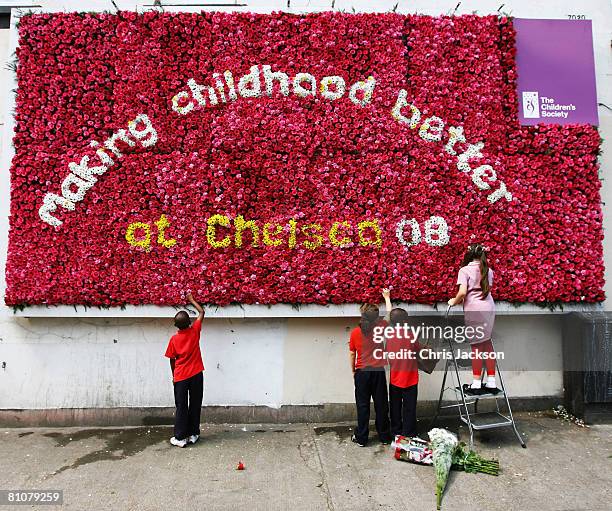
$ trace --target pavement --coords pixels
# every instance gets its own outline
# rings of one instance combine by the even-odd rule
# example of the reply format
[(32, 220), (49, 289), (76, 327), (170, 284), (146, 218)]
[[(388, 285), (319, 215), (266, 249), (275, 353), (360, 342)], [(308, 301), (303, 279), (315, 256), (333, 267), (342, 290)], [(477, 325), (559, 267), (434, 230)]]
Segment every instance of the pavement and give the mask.
[[(394, 460), (390, 447), (381, 445), (375, 435), (364, 449), (350, 442), (352, 424), (310, 424), (250, 425), (204, 425), (200, 443), (181, 449), (170, 445), (171, 427), (0, 429), (0, 489), (60, 489), (64, 491), (64, 506), (0, 506), (0, 509), (125, 510), (348, 510), (435, 510), (435, 469)], [(527, 449), (522, 449), (510, 429), (476, 433), (475, 448), (482, 456), (500, 459), (501, 473), (497, 476), (452, 472), (442, 503), (442, 510), (510, 510), (609, 511), (612, 507), (612, 425), (597, 425), (585, 428), (560, 420), (550, 412), (517, 414), (517, 424), (527, 443)], [(441, 423), (466, 439), (466, 430), (451, 419)], [(418, 424), (424, 435), (428, 425), (425, 419)], [(245, 471), (235, 470), (239, 461), (244, 463)]]

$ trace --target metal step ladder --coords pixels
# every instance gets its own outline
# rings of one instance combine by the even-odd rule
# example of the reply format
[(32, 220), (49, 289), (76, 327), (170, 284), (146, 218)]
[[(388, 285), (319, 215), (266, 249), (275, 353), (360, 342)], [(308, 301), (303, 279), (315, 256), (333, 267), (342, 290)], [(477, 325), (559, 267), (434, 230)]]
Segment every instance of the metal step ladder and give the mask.
[[(527, 448), (517, 429), (512, 413), (502, 374), (497, 359), (495, 359), (496, 367), (500, 388), (498, 393), (486, 393), (477, 395), (465, 394), (459, 372), (459, 363), (455, 355), (455, 349), (462, 345), (447, 339), (449, 349), (452, 357), (446, 360), (444, 373), (437, 407), (432, 422), (432, 426), (436, 422), (442, 409), (458, 408), (460, 420), (468, 426), (470, 435), (469, 448), (473, 448), (474, 431), (506, 427), (512, 427), (516, 436), (522, 447)], [(478, 412), (478, 404), (480, 400), (491, 400), (495, 400), (496, 410), (489, 412)], [(456, 404), (441, 405), (446, 391), (452, 391), (455, 397)], [(505, 403), (507, 412), (502, 412), (499, 401), (503, 399)], [(445, 317), (448, 318), (451, 307), (447, 308)], [(451, 386), (447, 386), (447, 380), (451, 380)], [(447, 378), (450, 370), (451, 378)], [(473, 405), (473, 410), (469, 409)]]

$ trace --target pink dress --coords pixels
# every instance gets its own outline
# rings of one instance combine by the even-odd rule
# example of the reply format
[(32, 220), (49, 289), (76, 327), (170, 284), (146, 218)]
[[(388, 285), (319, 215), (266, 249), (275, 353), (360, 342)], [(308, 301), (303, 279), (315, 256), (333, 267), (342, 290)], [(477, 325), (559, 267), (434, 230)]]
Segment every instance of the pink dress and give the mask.
[[(490, 291), (485, 299), (482, 299), (480, 264), (478, 261), (473, 261), (459, 270), (457, 285), (466, 285), (467, 289), (467, 294), (464, 300), (463, 305), (465, 321), (465, 325), (476, 328), (480, 327), (470, 344), (476, 344), (491, 339), (495, 316), (495, 304)], [(489, 267), (488, 277), (490, 289), (492, 288), (493, 280), (493, 272)]]

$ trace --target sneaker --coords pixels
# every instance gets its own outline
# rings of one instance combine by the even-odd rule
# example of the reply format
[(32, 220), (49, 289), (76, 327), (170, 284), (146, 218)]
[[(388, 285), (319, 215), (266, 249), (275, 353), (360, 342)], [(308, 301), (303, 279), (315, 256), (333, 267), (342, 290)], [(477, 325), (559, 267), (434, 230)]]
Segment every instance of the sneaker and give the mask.
[(192, 435), (187, 439), (189, 444), (195, 444), (199, 439), (199, 435)]
[(485, 385), (484, 389), (485, 391), (485, 393), (489, 393), (495, 395), (502, 391), (499, 388), (495, 387), (489, 387)]
[(365, 447), (367, 445), (364, 443), (362, 443), (358, 441), (357, 440), (354, 434), (351, 438), (351, 440), (354, 444), (355, 443), (361, 447)]
[(174, 437), (173, 436), (170, 440), (170, 443), (175, 446), (183, 448), (187, 445), (187, 440), (178, 440)]

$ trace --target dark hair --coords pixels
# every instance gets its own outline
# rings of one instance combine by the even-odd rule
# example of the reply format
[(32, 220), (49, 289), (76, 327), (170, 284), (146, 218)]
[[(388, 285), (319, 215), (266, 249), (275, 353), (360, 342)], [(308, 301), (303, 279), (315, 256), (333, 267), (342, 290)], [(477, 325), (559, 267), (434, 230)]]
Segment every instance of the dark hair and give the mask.
[(176, 327), (180, 330), (183, 330), (187, 328), (191, 325), (191, 322), (188, 313), (184, 311), (180, 311), (175, 315), (174, 319), (174, 323)]
[(402, 308), (395, 308), (390, 311), (389, 321), (390, 325), (405, 324), (409, 322), (409, 316), (406, 310)]
[(380, 311), (378, 306), (373, 304), (362, 304), (360, 307), (361, 316), (360, 327), (363, 335), (368, 336), (372, 335), (374, 327), (379, 319), (379, 315)]
[(477, 243), (469, 245), (464, 257), (462, 266), (465, 266), (471, 262), (477, 260), (480, 264), (480, 269), (481, 277), (480, 284), (482, 295), (482, 299), (485, 299), (488, 295), (490, 291), (489, 278), (489, 270), (486, 253), (484, 246), (480, 243)]

